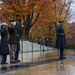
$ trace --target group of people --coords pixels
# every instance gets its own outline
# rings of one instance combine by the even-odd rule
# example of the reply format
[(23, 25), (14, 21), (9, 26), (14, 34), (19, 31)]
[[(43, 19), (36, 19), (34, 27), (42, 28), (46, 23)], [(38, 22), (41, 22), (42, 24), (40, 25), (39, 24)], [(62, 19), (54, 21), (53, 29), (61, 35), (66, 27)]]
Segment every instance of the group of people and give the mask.
[[(8, 27), (7, 24), (2, 23), (1, 26), (1, 30), (0, 28), (1, 34), (1, 43), (0, 54), (2, 58), (1, 60), (1, 64), (8, 64), (7, 61), (7, 55), (11, 54), (10, 55), (10, 63), (17, 63), (21, 61), (19, 60), (18, 60), (20, 48), (20, 40), (19, 42), (20, 39), (19, 32), (20, 34), (19, 29), (19, 24), (18, 20), (13, 19), (9, 21), (11, 22), (9, 23), (11, 23)], [(9, 38), (8, 36), (9, 34)]]
[[(59, 58), (60, 59), (65, 59), (64, 54), (64, 49), (66, 44), (65, 31), (63, 27), (63, 22), (65, 21), (59, 21), (59, 24), (56, 29), (56, 41), (55, 48), (59, 49), (60, 52), (58, 53), (60, 53)], [(45, 40), (45, 44), (47, 47), (49, 43), (49, 39), (46, 35)], [(41, 44), (42, 40), (42, 39), (39, 35), (38, 40), (38, 44)]]
[[(45, 46), (48, 46), (50, 41), (49, 37), (47, 35), (44, 39), (45, 43), (44, 41)], [(38, 44), (42, 44), (42, 37), (40, 36), (38, 36)]]
[[(60, 52), (58, 53), (60, 53), (59, 58), (60, 59), (65, 59), (64, 54), (64, 49), (66, 44), (65, 31), (63, 27), (63, 21), (59, 21), (59, 24), (56, 29), (56, 43), (55, 48), (59, 49)], [(45, 40), (45, 44), (47, 47), (49, 43), (49, 39), (46, 35)], [(38, 44), (41, 44), (42, 40), (42, 39), (39, 35), (38, 40)]]
[[(20, 38), (19, 33), (20, 35), (19, 28), (19, 24), (18, 20), (13, 20), (15, 19), (11, 20), (10, 21), (11, 24), (8, 26), (8, 29), (6, 24), (1, 25), (1, 30), (0, 28), (1, 32), (1, 39), (0, 46), (1, 44), (0, 49), (0, 54), (2, 58), (1, 60), (1, 64), (7, 64), (6, 60), (7, 62), (7, 55), (10, 54), (10, 63), (17, 63), (21, 61), (19, 60), (18, 60), (20, 48), (20, 40), (19, 42)], [(60, 51), (60, 55), (59, 59), (64, 59), (65, 58), (64, 55), (64, 50), (66, 42), (64, 29), (62, 25), (62, 21), (58, 22), (61, 24), (57, 27), (57, 32), (56, 33), (57, 37), (56, 42), (56, 48), (58, 49), (59, 47)], [(48, 41), (48, 40), (47, 36), (45, 39), (46, 41), (46, 46)], [(9, 35), (9, 40), (8, 37), (8, 33)]]

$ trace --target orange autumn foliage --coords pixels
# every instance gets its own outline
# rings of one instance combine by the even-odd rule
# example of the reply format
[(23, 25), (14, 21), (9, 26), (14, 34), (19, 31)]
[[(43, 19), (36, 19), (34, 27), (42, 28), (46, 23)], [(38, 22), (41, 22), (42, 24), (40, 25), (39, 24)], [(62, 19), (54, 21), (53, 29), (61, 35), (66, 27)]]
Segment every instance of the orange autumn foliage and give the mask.
[(70, 25), (69, 23), (69, 30), (67, 34), (67, 38), (69, 39), (73, 39), (71, 38), (75, 37), (75, 23), (71, 23)]
[[(38, 35), (44, 36), (44, 38), (47, 34), (48, 35), (52, 38), (53, 37), (55, 37), (55, 29), (54, 22), (57, 22), (61, 20), (64, 20), (65, 15), (64, 15), (67, 11), (66, 6), (68, 9), (68, 5), (70, 4), (63, 2), (61, 1), (63, 0), (54, 0), (56, 1), (52, 0), (2, 0), (4, 1), (3, 5), (5, 6), (3, 7), (7, 7), (3, 10), (4, 14), (8, 17), (8, 19), (14, 18), (21, 19), (19, 20), (23, 21), (23, 23), (25, 27), (25, 35), (28, 36), (27, 34), (30, 34), (28, 33), (32, 34), (32, 37), (34, 37)], [(65, 23), (67, 22), (69, 15), (65, 20), (65, 21), (64, 25), (68, 25), (66, 24)], [(64, 27), (67, 28), (67, 26)], [(63, 12), (62, 10), (63, 8)], [(50, 28), (51, 26), (51, 30)], [(30, 31), (31, 29), (31, 33)]]

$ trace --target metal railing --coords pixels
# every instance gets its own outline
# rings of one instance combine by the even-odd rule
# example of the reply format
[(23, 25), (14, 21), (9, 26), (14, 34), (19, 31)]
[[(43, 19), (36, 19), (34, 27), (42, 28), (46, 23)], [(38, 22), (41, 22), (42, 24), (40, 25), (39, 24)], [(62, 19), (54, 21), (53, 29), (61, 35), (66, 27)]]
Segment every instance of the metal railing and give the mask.
[[(50, 43), (48, 39), (49, 44), (48, 42), (45, 46), (45, 40), (40, 40), (40, 44), (37, 39), (37, 41), (34, 40), (36, 39), (31, 39), (31, 41), (21, 40), (20, 41), (21, 51), (20, 52), (22, 56), (22, 58), (20, 58), (22, 62), (22, 63), (29, 59), (31, 60), (31, 62), (35, 62), (34, 61), (37, 57), (37, 61), (40, 61), (44, 58), (45, 54), (46, 54), (50, 51), (52, 50), (53, 52), (53, 47), (50, 47)], [(44, 41), (44, 43), (41, 42)], [(25, 57), (26, 59), (24, 59)], [(26, 57), (27, 57), (28, 58), (26, 58)], [(30, 57), (31, 58), (29, 58), (29, 57)]]
[[(37, 39), (37, 41), (34, 40), (36, 39), (31, 39), (31, 41), (21, 40), (20, 42), (21, 48), (20, 55), (21, 53), (20, 58), (21, 56), (22, 54), (22, 58), (19, 59), (21, 59), (22, 63), (27, 62), (35, 62), (45, 60), (49, 58), (49, 59), (54, 57), (55, 56), (57, 58), (59, 58), (59, 50), (56, 49), (50, 46), (51, 43), (52, 45), (51, 41), (50, 43), (48, 39), (48, 43), (46, 44), (45, 45), (45, 40), (43, 39), (39, 44)], [(75, 54), (74, 51), (75, 50), (65, 50), (64, 54), (68, 56), (69, 54), (69, 56), (72, 55), (71, 56)], [(42, 42), (43, 40), (43, 44)], [(28, 48), (28, 49), (27, 50), (27, 48)], [(71, 53), (71, 52), (72, 52), (73, 53)]]

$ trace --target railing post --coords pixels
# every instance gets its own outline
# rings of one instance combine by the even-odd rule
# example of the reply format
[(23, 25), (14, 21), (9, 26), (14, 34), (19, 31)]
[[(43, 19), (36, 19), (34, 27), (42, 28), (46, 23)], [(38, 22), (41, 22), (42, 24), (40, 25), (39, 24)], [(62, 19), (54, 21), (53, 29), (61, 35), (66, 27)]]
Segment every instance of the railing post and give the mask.
[(43, 58), (44, 56), (44, 43), (43, 45)]
[(41, 59), (41, 43), (40, 45), (40, 61)]
[(21, 48), (22, 46), (21, 50), (22, 48), (22, 64), (23, 62), (23, 38), (21, 41)]
[(32, 63), (33, 61), (33, 38), (32, 40)]

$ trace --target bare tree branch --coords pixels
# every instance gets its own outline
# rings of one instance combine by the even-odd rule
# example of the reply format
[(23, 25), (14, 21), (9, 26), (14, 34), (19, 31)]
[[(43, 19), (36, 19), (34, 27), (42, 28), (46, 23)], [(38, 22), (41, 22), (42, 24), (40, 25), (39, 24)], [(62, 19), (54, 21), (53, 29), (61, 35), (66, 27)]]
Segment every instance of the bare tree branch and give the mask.
[(68, 14), (71, 4), (72, 3), (70, 3), (66, 13), (64, 19), (65, 20)]
[(33, 23), (33, 24), (30, 25), (33, 26), (36, 21), (37, 21), (40, 14), (41, 13), (38, 13), (36, 18)]

